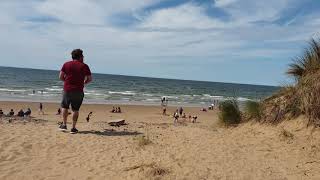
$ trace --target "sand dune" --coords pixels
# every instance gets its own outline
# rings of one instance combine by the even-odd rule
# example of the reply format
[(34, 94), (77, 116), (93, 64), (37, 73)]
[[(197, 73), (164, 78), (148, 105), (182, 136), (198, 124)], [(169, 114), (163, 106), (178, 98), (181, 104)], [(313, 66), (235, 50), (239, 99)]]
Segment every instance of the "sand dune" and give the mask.
[[(58, 132), (56, 123), (60, 120), (59, 116), (54, 115), (58, 105), (49, 103), (44, 105), (46, 115), (42, 116), (35, 115), (37, 119), (43, 119), (43, 121), (25, 123), (21, 122), (10, 123), (1, 121), (0, 126), (0, 179), (93, 179), (191, 179), (239, 179), (243, 180), (258, 179), (298, 179), (320, 179), (320, 130), (307, 128), (303, 119), (285, 122), (277, 126), (270, 126), (251, 123), (246, 123), (234, 128), (222, 128), (217, 125), (217, 116), (216, 111), (200, 112), (198, 108), (186, 108), (187, 114), (198, 114), (199, 122), (195, 124), (185, 122), (174, 126), (171, 116), (161, 116), (161, 108), (153, 106), (122, 106), (124, 113), (120, 114), (112, 114), (108, 112), (112, 106), (104, 105), (87, 105), (83, 106), (78, 128), (81, 133), (74, 135)], [(0, 102), (1, 108), (6, 111), (13, 106), (17, 112), (20, 106), (36, 109), (37, 103)], [(112, 127), (107, 124), (108, 120), (124, 118), (129, 125), (119, 127)], [(89, 124), (85, 120), (85, 115), (91, 111), (95, 112)], [(141, 141), (151, 141), (145, 145), (141, 145)], [(174, 108), (170, 108), (168, 112), (173, 113)]]

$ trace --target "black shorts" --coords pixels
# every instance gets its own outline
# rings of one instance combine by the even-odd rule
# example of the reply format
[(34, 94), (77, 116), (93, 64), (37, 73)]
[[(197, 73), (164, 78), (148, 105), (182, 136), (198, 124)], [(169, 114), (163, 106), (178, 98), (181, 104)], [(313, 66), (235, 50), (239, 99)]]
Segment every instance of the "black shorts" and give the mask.
[(70, 109), (69, 108), (71, 104), (71, 107), (72, 111), (79, 111), (80, 108), (82, 104), (84, 96), (84, 93), (82, 92), (63, 92), (63, 98), (61, 103), (61, 107), (66, 109)]

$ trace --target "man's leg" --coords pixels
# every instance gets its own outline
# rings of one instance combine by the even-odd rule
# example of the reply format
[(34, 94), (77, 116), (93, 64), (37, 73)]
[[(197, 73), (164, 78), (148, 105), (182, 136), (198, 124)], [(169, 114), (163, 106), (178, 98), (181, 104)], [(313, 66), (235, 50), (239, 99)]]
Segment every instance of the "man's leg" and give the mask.
[(74, 110), (73, 115), (72, 119), (73, 117), (73, 122), (72, 127), (75, 128), (76, 128), (76, 124), (79, 116), (79, 111), (75, 111)]
[(65, 126), (67, 124), (68, 110), (69, 109), (63, 108), (62, 109), (63, 123)]

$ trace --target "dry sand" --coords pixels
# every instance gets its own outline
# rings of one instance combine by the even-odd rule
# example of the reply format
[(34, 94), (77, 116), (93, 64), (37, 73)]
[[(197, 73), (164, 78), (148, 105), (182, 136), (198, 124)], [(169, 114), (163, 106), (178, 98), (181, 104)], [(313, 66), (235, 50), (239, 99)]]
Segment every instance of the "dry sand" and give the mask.
[[(216, 111), (200, 112), (198, 108), (186, 108), (187, 114), (197, 114), (199, 122), (195, 124), (186, 122), (173, 126), (173, 119), (169, 116), (161, 116), (161, 107), (149, 106), (121, 106), (124, 113), (120, 114), (113, 114), (109, 112), (111, 105), (83, 105), (78, 127), (81, 133), (74, 135), (57, 131), (57, 124), (61, 117), (54, 115), (59, 104), (44, 103), (46, 115), (36, 115), (37, 103), (13, 102), (0, 102), (0, 107), (6, 112), (12, 107), (16, 112), (21, 108), (32, 107), (35, 118), (43, 120), (23, 123), (18, 121), (11, 123), (2, 120), (0, 124), (0, 180), (31, 179), (113, 179), (184, 179), (188, 180), (209, 179), (231, 179), (253, 180), (260, 179), (285, 180), (320, 179), (320, 130), (307, 128), (304, 119), (285, 122), (277, 126), (271, 126), (248, 123), (232, 128), (225, 128), (217, 126), (217, 115)], [(120, 118), (125, 118), (128, 125), (120, 127), (110, 127), (106, 121)], [(89, 111), (93, 111), (92, 120), (88, 123), (84, 120)], [(174, 108), (169, 108), (168, 112), (173, 114)]]

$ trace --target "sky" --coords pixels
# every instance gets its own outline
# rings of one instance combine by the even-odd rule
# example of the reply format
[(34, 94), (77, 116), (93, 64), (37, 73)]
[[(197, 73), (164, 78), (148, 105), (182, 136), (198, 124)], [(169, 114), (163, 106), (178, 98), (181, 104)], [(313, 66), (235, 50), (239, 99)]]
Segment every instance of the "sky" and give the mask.
[(83, 49), (86, 63), (90, 66), (92, 71), (98, 73), (130, 75), (152, 77), (240, 83), (250, 84), (279, 85), (290, 81), (285, 73), (287, 66), (296, 57), (302, 54), (310, 39), (320, 37), (320, 0), (169, 0), (0, 0), (0, 45), (1, 51), (0, 66), (22, 67), (59, 70), (63, 63), (70, 59), (70, 52), (77, 47)]

